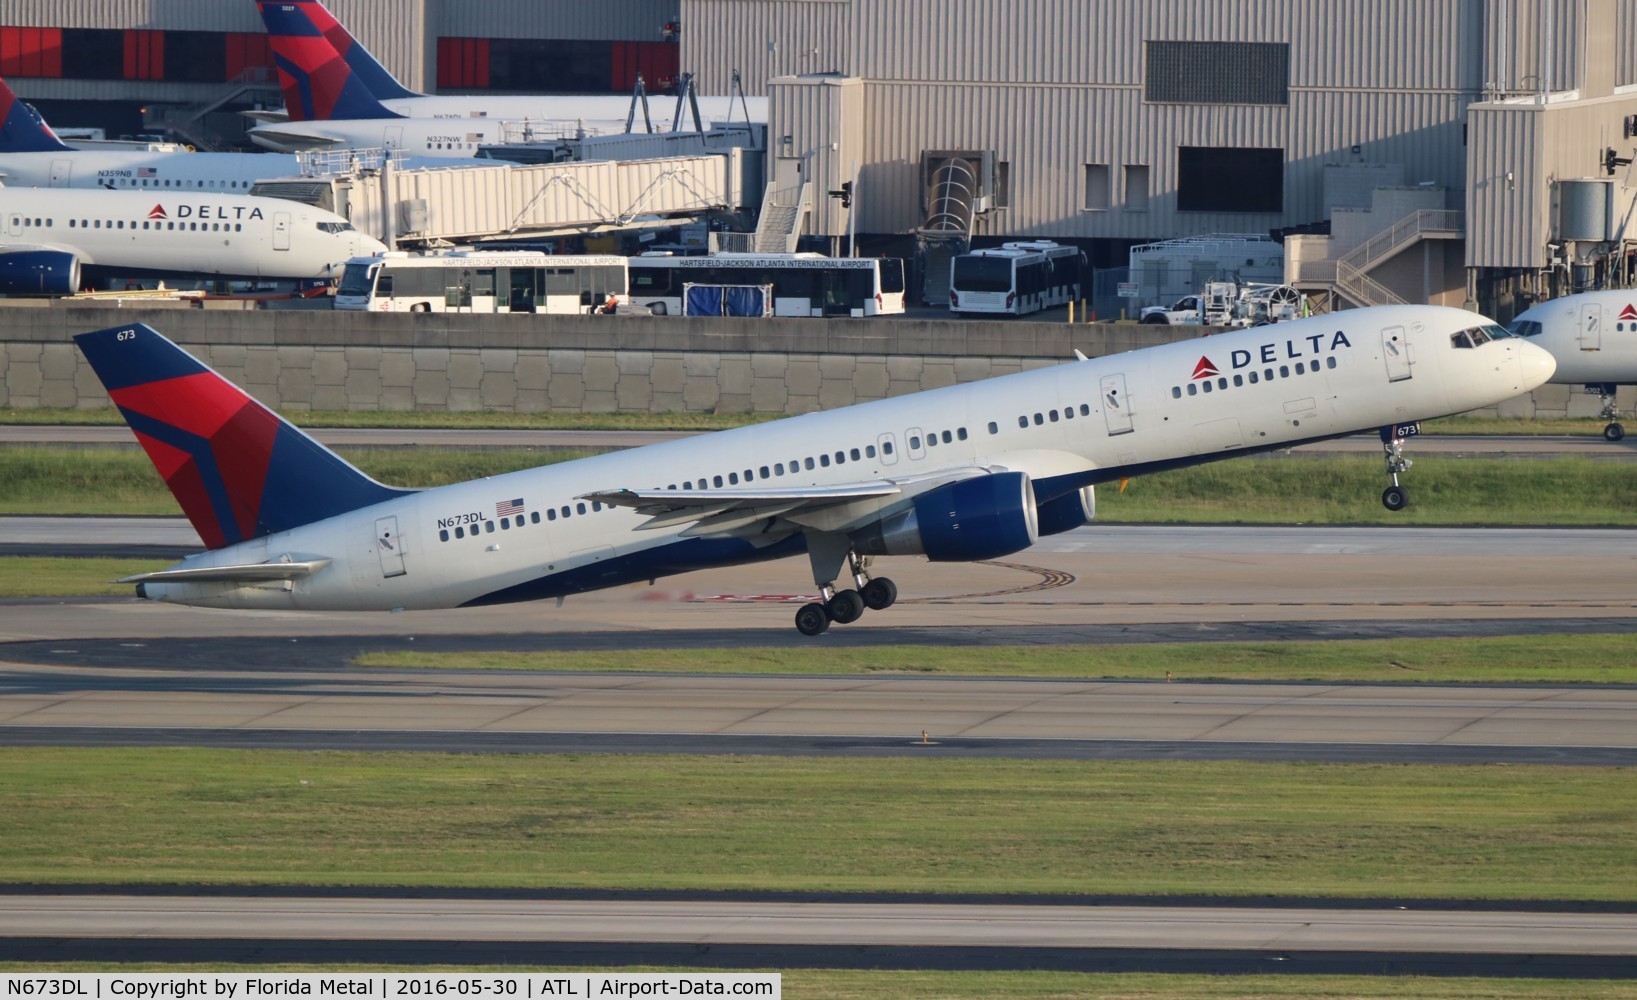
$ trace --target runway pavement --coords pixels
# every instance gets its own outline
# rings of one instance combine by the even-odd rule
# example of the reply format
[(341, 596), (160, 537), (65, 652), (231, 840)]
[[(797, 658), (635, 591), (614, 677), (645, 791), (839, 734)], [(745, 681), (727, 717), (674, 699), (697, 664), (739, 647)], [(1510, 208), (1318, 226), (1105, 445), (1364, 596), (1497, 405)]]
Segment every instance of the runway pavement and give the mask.
[(0, 959), (57, 962), (127, 949), (151, 960), (282, 961), (297, 949), (301, 960), (401, 961), (453, 965), (498, 961), (585, 964), (650, 963), (708, 967), (1005, 968), (1178, 971), (1387, 972), (1440, 975), (1627, 976), (1637, 969), (1637, 914), (1626, 912), (1560, 912), (1454, 909), (798, 902), (690, 900), (493, 898), (374, 898), (355, 896), (45, 894), (0, 894)]

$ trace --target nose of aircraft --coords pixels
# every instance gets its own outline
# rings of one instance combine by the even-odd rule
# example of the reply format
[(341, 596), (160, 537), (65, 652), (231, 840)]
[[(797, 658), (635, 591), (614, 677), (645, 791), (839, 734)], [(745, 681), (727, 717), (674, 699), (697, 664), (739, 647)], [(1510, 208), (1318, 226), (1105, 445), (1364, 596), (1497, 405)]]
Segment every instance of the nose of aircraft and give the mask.
[(1555, 372), (1557, 365), (1555, 357), (1543, 348), (1526, 341), (1518, 340), (1513, 343), (1518, 351), (1523, 390), (1530, 391), (1548, 382)]

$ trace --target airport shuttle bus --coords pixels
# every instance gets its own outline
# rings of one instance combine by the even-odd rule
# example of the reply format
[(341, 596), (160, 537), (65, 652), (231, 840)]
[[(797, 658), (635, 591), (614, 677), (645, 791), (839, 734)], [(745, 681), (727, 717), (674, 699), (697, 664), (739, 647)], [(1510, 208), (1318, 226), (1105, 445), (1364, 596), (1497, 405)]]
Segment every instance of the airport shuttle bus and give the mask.
[(949, 303), (951, 312), (968, 313), (1025, 315), (1077, 300), (1081, 296), (1082, 275), (1086, 268), (1085, 254), (1077, 248), (1047, 241), (1007, 242), (998, 248), (981, 249), (952, 258)]
[(657, 315), (682, 315), (686, 285), (735, 286), (772, 286), (774, 316), (807, 317), (900, 314), (904, 311), (904, 262), (897, 258), (836, 258), (815, 254), (795, 254), (721, 254), (691, 257), (654, 254), (630, 258), (630, 293), (632, 303)]
[(627, 258), (608, 255), (555, 255), (538, 252), (468, 251), (435, 256), (413, 256), (400, 251), (348, 260), (334, 302), (334, 309), (388, 312), (449, 312), (581, 314), (612, 311), (626, 296)]

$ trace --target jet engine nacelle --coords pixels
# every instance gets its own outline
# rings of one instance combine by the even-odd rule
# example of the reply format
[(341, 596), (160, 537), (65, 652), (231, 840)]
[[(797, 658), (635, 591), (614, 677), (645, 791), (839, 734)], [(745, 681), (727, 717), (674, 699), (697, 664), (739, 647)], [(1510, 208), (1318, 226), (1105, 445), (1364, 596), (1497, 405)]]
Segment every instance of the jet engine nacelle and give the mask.
[(1096, 510), (1094, 486), (1087, 486), (1079, 491), (1052, 499), (1038, 506), (1038, 532), (1041, 537), (1051, 536), (1086, 525), (1094, 519)]
[(78, 291), (80, 276), (79, 261), (74, 254), (59, 250), (38, 249), (34, 250), (19, 250), (0, 253), (0, 293), (11, 295), (70, 295)]
[(911, 509), (893, 515), (852, 536), (857, 552), (862, 555), (925, 555), (932, 561), (974, 561), (1009, 555), (1031, 546), (1039, 536), (1038, 515), (1029, 476), (1018, 471), (979, 476), (949, 484), (915, 497)]

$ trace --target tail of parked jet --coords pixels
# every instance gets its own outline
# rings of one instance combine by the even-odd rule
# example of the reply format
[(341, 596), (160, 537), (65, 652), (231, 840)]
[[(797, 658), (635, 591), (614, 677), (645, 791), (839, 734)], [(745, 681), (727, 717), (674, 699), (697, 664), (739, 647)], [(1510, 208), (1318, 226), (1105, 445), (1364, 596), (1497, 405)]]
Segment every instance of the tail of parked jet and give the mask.
[(382, 106), (380, 101), (424, 96), (404, 88), (317, 0), (258, 0), (258, 7), (266, 26), (291, 121), (401, 117)]
[(46, 152), (71, 151), (71, 147), (61, 141), (32, 106), (21, 100), (4, 81), (0, 78), (0, 153)]
[(207, 547), (214, 549), (329, 518), (411, 492), (381, 485), (309, 437), (144, 323), (75, 335), (76, 342)]

